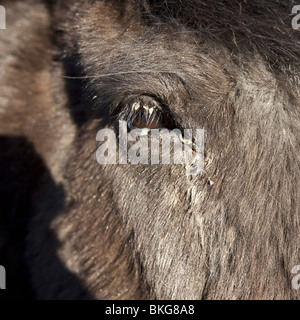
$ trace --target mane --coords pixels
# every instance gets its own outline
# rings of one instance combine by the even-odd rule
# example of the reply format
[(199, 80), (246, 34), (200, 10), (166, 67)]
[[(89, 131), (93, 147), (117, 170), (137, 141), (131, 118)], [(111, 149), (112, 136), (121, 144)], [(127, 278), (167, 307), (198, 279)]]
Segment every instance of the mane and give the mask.
[(141, 0), (139, 1), (134, 1), (138, 12), (145, 23), (166, 24), (170, 24), (180, 26), (200, 34), (205, 37), (221, 43), (234, 53), (246, 52), (247, 53), (255, 51), (262, 55), (272, 66), (282, 63), (287, 64), (298, 63), (300, 56), (300, 43), (299, 32), (293, 29), (291, 23), (293, 16), (291, 13), (293, 6), (297, 4), (292, 0), (287, 0), (283, 1), (279, 0), (274, 1), (258, 0), (221, 0), (215, 1), (187, 0), (183, 1), (165, 0)]

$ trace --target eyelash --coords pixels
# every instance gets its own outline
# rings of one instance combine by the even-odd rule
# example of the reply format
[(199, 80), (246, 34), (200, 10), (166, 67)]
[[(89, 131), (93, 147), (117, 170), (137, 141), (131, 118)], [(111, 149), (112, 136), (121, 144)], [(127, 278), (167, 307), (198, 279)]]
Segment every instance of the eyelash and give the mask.
[(171, 129), (175, 127), (171, 116), (165, 111), (163, 111), (161, 105), (157, 101), (152, 98), (148, 97), (144, 97), (142, 98), (133, 100), (125, 104), (125, 106), (118, 116), (119, 120), (123, 120), (127, 121), (128, 126), (129, 130), (138, 128), (139, 129), (145, 128), (154, 129), (163, 129), (161, 128)]

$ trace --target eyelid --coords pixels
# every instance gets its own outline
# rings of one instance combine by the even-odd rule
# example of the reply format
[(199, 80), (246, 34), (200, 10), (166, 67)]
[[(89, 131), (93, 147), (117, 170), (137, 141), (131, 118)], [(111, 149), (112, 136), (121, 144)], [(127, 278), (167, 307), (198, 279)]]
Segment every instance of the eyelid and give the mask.
[(164, 111), (161, 103), (156, 99), (150, 96), (145, 95), (143, 96), (134, 96), (128, 97), (119, 103), (114, 107), (112, 109), (110, 113), (112, 117), (118, 116), (117, 117), (119, 118), (123, 116), (127, 113), (128, 115), (133, 112), (136, 111), (140, 111), (141, 107), (145, 109), (145, 111), (150, 111), (150, 113), (152, 113), (156, 110), (157, 110), (163, 113)]
[(126, 97), (122, 99), (111, 107), (110, 114), (112, 116), (118, 115), (131, 106), (137, 104), (141, 104), (145, 106), (150, 105), (154, 106), (159, 109), (159, 110), (164, 111), (162, 105), (162, 104), (159, 99), (151, 95), (147, 95), (147, 94), (143, 95), (137, 94), (138, 95), (133, 94)]
[(125, 99), (114, 109), (114, 114), (117, 120), (124, 120), (128, 122), (128, 127), (132, 129), (137, 128), (159, 129), (162, 128), (170, 129), (176, 128), (174, 119), (172, 115), (169, 111), (166, 105), (164, 104), (158, 99), (152, 96), (144, 95), (140, 96), (132, 96)]
[(161, 109), (156, 106), (150, 106), (141, 103), (135, 102), (125, 110), (124, 111), (120, 116), (126, 120), (130, 128), (150, 128), (153, 123), (155, 127), (155, 125), (159, 125), (161, 121), (163, 118), (163, 111), (161, 111)]

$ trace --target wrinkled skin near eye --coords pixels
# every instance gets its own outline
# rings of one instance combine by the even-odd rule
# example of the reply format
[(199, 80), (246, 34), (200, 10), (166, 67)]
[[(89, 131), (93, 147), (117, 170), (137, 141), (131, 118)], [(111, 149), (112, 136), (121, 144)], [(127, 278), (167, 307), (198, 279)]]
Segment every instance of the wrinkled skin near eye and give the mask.
[(130, 99), (129, 101), (125, 103), (125, 107), (122, 107), (122, 111), (118, 115), (119, 120), (123, 120), (127, 121), (129, 129), (141, 129), (145, 128), (150, 129), (161, 129), (165, 128), (167, 129), (171, 129), (175, 127), (174, 122), (171, 115), (169, 115), (167, 111), (163, 109), (161, 104), (153, 98), (148, 96), (142, 96), (142, 97)]

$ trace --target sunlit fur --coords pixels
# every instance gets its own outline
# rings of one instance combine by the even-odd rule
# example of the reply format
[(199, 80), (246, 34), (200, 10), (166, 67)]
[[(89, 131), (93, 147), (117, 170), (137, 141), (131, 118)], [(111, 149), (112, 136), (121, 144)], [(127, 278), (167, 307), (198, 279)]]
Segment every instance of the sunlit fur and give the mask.
[[(42, 163), (39, 175), (32, 177), (34, 183), (26, 209), (30, 220), (26, 233), (26, 272), (34, 297), (46, 299), (141, 299), (300, 299), (300, 291), (292, 288), (292, 267), (300, 263), (300, 87), (299, 70), (300, 46), (299, 33), (291, 28), (293, 1), (240, 0), (200, 1), (143, 0), (71, 1), (33, 1), (4, 1), (15, 18), (0, 35), (0, 97), (0, 134), (15, 143), (16, 137), (26, 138)], [(96, 160), (96, 133), (103, 127), (115, 128), (110, 113), (132, 96), (149, 96), (161, 102), (181, 128), (205, 129), (205, 172), (195, 177), (187, 177), (184, 165), (99, 165)], [(24, 186), (18, 186), (11, 192), (24, 193)], [(14, 206), (9, 202), (6, 206), (7, 217)]]

